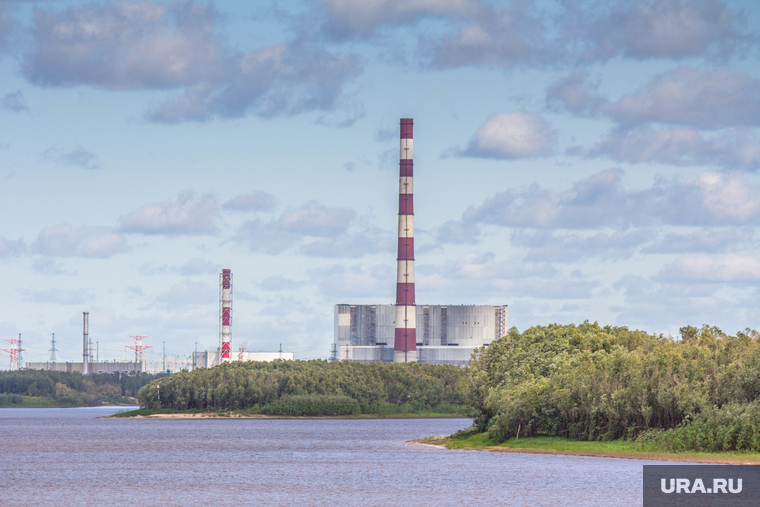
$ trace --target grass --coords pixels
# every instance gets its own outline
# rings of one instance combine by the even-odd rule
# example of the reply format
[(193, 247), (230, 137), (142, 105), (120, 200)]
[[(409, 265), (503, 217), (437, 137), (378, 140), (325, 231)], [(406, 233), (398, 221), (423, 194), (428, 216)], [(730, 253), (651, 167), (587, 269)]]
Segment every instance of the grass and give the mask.
[(53, 398), (43, 397), (21, 396), (22, 400), (21, 404), (11, 403), (6, 403), (0, 404), (0, 408), (43, 408), (66, 407), (76, 406), (75, 405), (63, 404)]
[(760, 453), (729, 452), (715, 453), (671, 453), (642, 450), (634, 441), (624, 440), (601, 441), (597, 442), (577, 441), (565, 438), (545, 435), (516, 439), (510, 439), (502, 443), (491, 440), (487, 433), (477, 433), (471, 430), (459, 432), (448, 437), (430, 437), (417, 442), (442, 445), (449, 449), (482, 450), (508, 452), (526, 452), (579, 455), (671, 461), (760, 464)]

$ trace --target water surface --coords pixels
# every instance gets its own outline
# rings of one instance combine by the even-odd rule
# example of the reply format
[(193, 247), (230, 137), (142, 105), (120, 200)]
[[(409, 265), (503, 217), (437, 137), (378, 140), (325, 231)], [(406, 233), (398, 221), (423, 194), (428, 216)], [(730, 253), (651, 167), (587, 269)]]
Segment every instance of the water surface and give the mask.
[(641, 505), (642, 464), (656, 462), (605, 458), (444, 450), (404, 441), (431, 435), (446, 435), (470, 425), (470, 419), (351, 420), (146, 420), (97, 418), (115, 412), (115, 408), (84, 408), (76, 409), (0, 409), (0, 479), (2, 486), (1, 506), (52, 505), (223, 505), (458, 506), (500, 505), (523, 506), (594, 506)]

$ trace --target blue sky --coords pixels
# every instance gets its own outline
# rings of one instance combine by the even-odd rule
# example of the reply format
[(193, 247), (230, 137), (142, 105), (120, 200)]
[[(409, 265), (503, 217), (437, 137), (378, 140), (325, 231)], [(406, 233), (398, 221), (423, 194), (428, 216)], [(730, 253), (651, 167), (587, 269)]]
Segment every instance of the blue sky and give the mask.
[(717, 325), (727, 332), (758, 327), (760, 188), (760, 62), (757, 45), (760, 10), (755, 2), (707, 0), (490, 2), (479, 0), (325, 0), (282, 2), (149, 2), (0, 2), (0, 339), (23, 335), (27, 360), (46, 361), (51, 333), (56, 333), (60, 361), (81, 358), (81, 311), (90, 311), (91, 333), (105, 359), (123, 359), (130, 334), (148, 335), (156, 360), (163, 340), (170, 356), (218, 345), (218, 272), (225, 267), (234, 270), (233, 349), (276, 350), (280, 343), (300, 359), (328, 356), (335, 303), (391, 303), (394, 297), (399, 117), (415, 119), (416, 300), (430, 304), (509, 304), (509, 323), (521, 329), (538, 324), (595, 321), (676, 336), (681, 325)]

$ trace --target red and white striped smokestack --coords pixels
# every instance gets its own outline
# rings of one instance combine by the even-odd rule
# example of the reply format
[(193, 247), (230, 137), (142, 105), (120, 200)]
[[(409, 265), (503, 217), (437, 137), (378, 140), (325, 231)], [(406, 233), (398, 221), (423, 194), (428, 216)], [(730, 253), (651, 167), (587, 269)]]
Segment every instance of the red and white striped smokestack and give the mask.
[(223, 269), (220, 278), (220, 324), (221, 358), (220, 362), (225, 362), (230, 361), (232, 326), (232, 274), (230, 269)]
[(394, 362), (417, 362), (416, 333), (416, 317), (414, 275), (413, 192), (413, 119), (400, 119), (400, 164), (399, 211), (396, 307), (396, 321), (394, 351)]

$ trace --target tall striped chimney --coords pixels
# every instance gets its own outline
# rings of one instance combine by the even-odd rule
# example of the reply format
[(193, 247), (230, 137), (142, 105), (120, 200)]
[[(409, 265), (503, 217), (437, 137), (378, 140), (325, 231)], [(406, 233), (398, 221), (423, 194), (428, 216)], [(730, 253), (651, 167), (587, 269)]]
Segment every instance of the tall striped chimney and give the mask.
[(396, 320), (394, 351), (394, 362), (417, 362), (416, 333), (416, 318), (414, 276), (413, 201), (413, 119), (400, 119), (400, 169), (399, 202), (398, 252), (397, 263)]
[(230, 269), (223, 269), (220, 275), (220, 331), (221, 353), (220, 363), (230, 361), (232, 326), (232, 274)]

